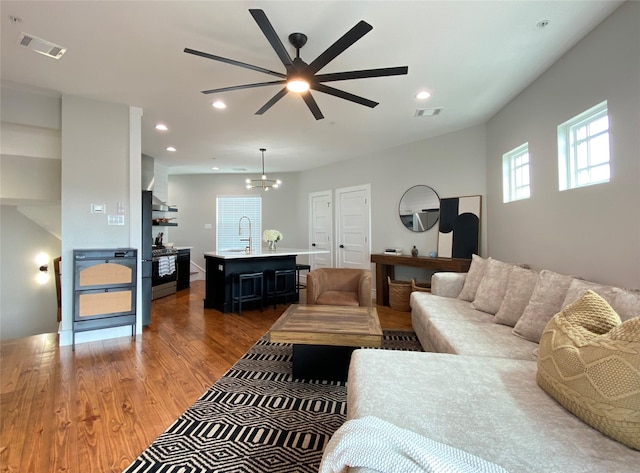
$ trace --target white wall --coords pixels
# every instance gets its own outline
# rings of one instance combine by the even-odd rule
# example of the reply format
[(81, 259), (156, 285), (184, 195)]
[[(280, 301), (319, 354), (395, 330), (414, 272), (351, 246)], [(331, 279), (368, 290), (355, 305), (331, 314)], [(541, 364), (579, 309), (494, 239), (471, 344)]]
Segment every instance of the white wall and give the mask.
[[(443, 136), (391, 149), (370, 155), (300, 173), (282, 175), (285, 184), (276, 191), (263, 192), (263, 228), (277, 228), (285, 234), (281, 247), (308, 247), (308, 194), (314, 192), (371, 183), (371, 201), (372, 252), (381, 252), (387, 247), (400, 247), (408, 254), (414, 244), (423, 256), (437, 249), (437, 227), (423, 233), (414, 233), (403, 226), (398, 214), (398, 205), (403, 194), (409, 187), (419, 184), (430, 185), (442, 197), (478, 194), (483, 195), (485, 191), (485, 151), (484, 126), (478, 126)], [(170, 229), (173, 242), (179, 246), (193, 246), (192, 259), (197, 264), (203, 264), (202, 252), (215, 249), (215, 199), (217, 195), (247, 195), (243, 185), (244, 176), (237, 174), (223, 175), (176, 175), (169, 178), (169, 201), (179, 206), (178, 221), (179, 227)], [(212, 223), (212, 230), (204, 229), (204, 223)]]
[[(16, 85), (2, 82), (2, 91), (0, 131), (1, 135), (0, 166), (0, 255), (0, 338), (7, 339), (57, 331), (57, 302), (53, 264), (53, 258), (60, 256), (60, 202), (61, 196), (60, 129), (60, 97), (54, 94), (37, 91), (28, 92)], [(49, 270), (46, 274), (39, 271), (35, 258), (42, 253), (47, 255)], [(37, 224), (25, 215), (32, 217), (38, 214)]]
[[(0, 209), (0, 240), (2, 249), (0, 253), (0, 338), (9, 339), (49, 332), (56, 332), (58, 328), (57, 315), (57, 299), (55, 289), (53, 258), (60, 254), (60, 241), (17, 211), (16, 206), (2, 205)], [(41, 253), (48, 255), (48, 273), (40, 273), (36, 258)], [(38, 277), (45, 277), (40, 283)]]
[[(422, 255), (428, 255), (430, 251), (437, 251), (438, 225), (423, 233), (412, 232), (403, 225), (398, 214), (399, 203), (404, 192), (412, 186), (421, 184), (431, 186), (441, 198), (468, 195), (482, 195), (484, 208), (485, 180), (485, 126), (476, 126), (449, 134), (381, 151), (373, 154), (301, 173), (299, 200), (305, 203), (299, 209), (298, 221), (303, 222), (300, 231), (307, 233), (308, 194), (312, 192), (371, 183), (371, 253), (378, 253), (389, 247), (402, 249), (404, 254), (409, 254), (414, 244)], [(396, 267), (396, 278), (408, 280), (413, 277), (420, 281), (428, 279), (429, 273), (424, 270)], [(481, 228), (480, 253), (485, 254), (486, 227), (481, 217)]]
[[(528, 263), (537, 268), (546, 268), (600, 282), (636, 288), (640, 285), (640, 2), (626, 2), (492, 119), (487, 123), (487, 175), (489, 250), (491, 256), (507, 261)], [(558, 186), (557, 125), (607, 99), (611, 129), (611, 154), (612, 175), (609, 183), (560, 192)], [(502, 154), (527, 141), (530, 147), (532, 198), (506, 204), (502, 203)]]
[[(70, 268), (73, 249), (133, 247), (139, 248), (140, 242), (139, 230), (141, 225), (139, 209), (141, 205), (141, 189), (140, 180), (141, 154), (138, 146), (137, 157), (131, 156), (130, 137), (135, 140), (135, 133), (130, 133), (130, 106), (101, 102), (74, 96), (62, 96), (62, 258), (66, 268)], [(63, 317), (60, 344), (65, 345), (71, 342), (73, 287), (72, 271), (63, 271), (62, 285), (63, 290), (62, 299)], [(77, 342), (130, 335), (130, 326), (111, 329), (80, 333), (76, 337)], [(116, 215), (118, 202), (123, 202), (125, 207), (125, 225), (107, 225), (107, 215)], [(91, 203), (106, 205), (106, 214), (91, 214)], [(138, 169), (137, 174), (130, 180), (132, 166)], [(132, 214), (137, 217), (131, 220)]]
[[(191, 260), (204, 269), (204, 252), (216, 250), (216, 196), (246, 196), (260, 194), (255, 190), (250, 191), (245, 188), (244, 180), (247, 176), (240, 174), (175, 175), (169, 177), (169, 202), (178, 207), (177, 219), (178, 227), (169, 228), (170, 239), (177, 246), (191, 246)], [(285, 235), (280, 247), (307, 248), (306, 222), (298, 222), (299, 192), (297, 173), (284, 173), (274, 176), (283, 180), (283, 185), (277, 190), (262, 192), (263, 208), (263, 229), (272, 228), (280, 230)], [(211, 224), (211, 229), (205, 229), (205, 224)], [(262, 241), (253, 243), (263, 245)]]

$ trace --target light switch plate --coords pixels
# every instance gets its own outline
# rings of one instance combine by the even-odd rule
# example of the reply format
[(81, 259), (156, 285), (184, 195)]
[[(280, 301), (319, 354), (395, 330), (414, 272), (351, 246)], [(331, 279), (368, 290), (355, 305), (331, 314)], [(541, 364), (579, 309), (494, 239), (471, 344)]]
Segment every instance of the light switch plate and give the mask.
[(124, 216), (122, 215), (108, 215), (108, 225), (124, 225)]
[(91, 206), (91, 213), (94, 214), (102, 214), (106, 213), (106, 208), (105, 204), (96, 204), (92, 203)]

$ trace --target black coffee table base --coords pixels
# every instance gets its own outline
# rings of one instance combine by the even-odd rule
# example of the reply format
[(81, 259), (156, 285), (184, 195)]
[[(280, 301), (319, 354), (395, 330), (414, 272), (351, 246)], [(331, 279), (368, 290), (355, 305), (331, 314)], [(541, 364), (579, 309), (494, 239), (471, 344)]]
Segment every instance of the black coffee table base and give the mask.
[(346, 381), (352, 352), (357, 348), (355, 347), (317, 345), (293, 344), (292, 374), (295, 379), (315, 380)]

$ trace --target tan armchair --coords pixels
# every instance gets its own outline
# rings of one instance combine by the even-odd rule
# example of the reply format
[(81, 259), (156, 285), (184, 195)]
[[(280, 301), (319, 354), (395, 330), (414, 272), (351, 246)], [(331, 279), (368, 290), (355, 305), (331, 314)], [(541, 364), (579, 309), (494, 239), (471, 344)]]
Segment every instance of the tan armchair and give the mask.
[(307, 304), (324, 305), (355, 306), (364, 306), (368, 307), (372, 306), (372, 301), (371, 290), (372, 280), (371, 271), (367, 270), (343, 268), (322, 268), (311, 271), (307, 275)]

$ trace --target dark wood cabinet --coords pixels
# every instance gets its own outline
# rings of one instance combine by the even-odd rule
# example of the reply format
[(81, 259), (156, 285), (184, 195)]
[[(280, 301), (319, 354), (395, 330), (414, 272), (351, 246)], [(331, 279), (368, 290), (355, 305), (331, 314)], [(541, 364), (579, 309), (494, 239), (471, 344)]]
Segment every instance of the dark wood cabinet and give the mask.
[(179, 249), (176, 258), (177, 280), (177, 285), (176, 290), (181, 290), (186, 289), (190, 287), (190, 249)]
[(471, 259), (456, 258), (428, 257), (418, 257), (399, 255), (371, 254), (371, 262), (376, 263), (376, 304), (389, 306), (389, 296), (388, 277), (394, 279), (395, 266), (404, 266), (415, 267), (437, 271), (462, 272), (468, 271), (471, 263)]

